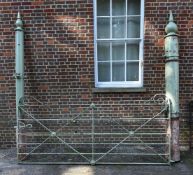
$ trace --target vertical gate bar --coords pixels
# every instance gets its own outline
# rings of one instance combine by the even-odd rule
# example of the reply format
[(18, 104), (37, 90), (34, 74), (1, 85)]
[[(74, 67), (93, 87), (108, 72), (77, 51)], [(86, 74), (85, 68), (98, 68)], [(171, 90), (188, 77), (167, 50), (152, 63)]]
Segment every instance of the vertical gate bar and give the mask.
[(192, 150), (192, 133), (193, 135), (192, 130), (193, 119), (192, 121), (193, 113), (193, 101), (190, 101), (189, 106), (189, 150), (191, 154)]
[[(22, 113), (19, 108), (21, 98), (24, 97), (24, 36), (23, 27), (23, 23), (21, 19), (20, 13), (18, 11), (17, 18), (15, 25), (16, 25), (15, 32), (15, 74), (14, 76), (16, 80), (16, 118), (17, 122), (16, 131), (17, 157), (18, 159), (18, 151), (19, 149), (18, 142), (22, 142), (22, 138), (21, 137), (23, 136), (19, 136), (19, 120), (21, 117)], [(20, 140), (21, 138), (21, 141), (18, 140)]]
[(94, 165), (95, 164), (94, 155), (95, 154), (94, 151), (94, 133), (95, 129), (94, 126), (95, 128), (94, 124), (95, 126), (94, 117), (94, 106), (93, 103), (91, 107), (92, 107), (91, 111), (92, 119), (92, 154), (91, 163), (90, 161), (91, 165)]

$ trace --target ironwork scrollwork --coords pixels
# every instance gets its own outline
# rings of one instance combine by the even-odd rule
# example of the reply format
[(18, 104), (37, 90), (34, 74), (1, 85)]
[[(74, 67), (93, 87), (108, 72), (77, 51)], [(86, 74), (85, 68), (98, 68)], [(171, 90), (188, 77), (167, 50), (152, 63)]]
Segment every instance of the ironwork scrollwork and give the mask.
[(19, 124), (19, 129), (25, 129), (26, 128), (30, 129), (34, 126), (31, 124), (25, 124), (25, 123), (20, 121)]

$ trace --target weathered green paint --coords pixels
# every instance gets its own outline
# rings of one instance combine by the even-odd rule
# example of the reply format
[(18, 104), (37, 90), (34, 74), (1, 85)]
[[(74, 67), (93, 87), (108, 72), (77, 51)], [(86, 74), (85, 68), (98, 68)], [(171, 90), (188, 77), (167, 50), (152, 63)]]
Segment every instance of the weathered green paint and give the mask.
[(178, 62), (167, 62), (166, 65), (165, 69), (166, 83), (166, 96), (170, 99), (172, 104), (171, 103), (172, 109), (171, 107), (172, 113), (171, 118), (179, 117), (179, 75), (178, 77), (179, 71), (179, 66)]
[(165, 52), (166, 62), (165, 71), (166, 91), (166, 96), (171, 100), (172, 104), (172, 109), (171, 107), (172, 113), (171, 117), (174, 118), (179, 117), (179, 65), (178, 61), (179, 57), (179, 49), (178, 36), (176, 33), (178, 29), (177, 30), (177, 25), (175, 24), (173, 20), (173, 16), (171, 12), (170, 13), (170, 17), (169, 22), (165, 29), (165, 30), (167, 34), (165, 37)]
[(178, 35), (174, 34), (171, 35), (171, 34), (167, 35), (166, 34), (165, 41), (165, 56), (167, 60), (167, 61), (173, 59), (178, 59), (179, 55), (179, 46), (178, 39)]
[(23, 27), (23, 23), (21, 19), (20, 13), (18, 13), (16, 23), (16, 27), (15, 32), (16, 30), (15, 37), (15, 69), (16, 87), (16, 104), (17, 116), (18, 114), (18, 109), (19, 101), (24, 95), (24, 36)]
[(177, 162), (180, 161), (180, 156), (179, 135), (179, 47), (177, 31), (178, 31), (177, 25), (174, 22), (172, 13), (170, 10), (170, 15), (169, 22), (165, 29), (165, 30), (167, 34), (165, 37), (165, 55), (166, 59), (165, 72), (166, 92), (166, 95), (169, 100), (170, 98), (171, 104), (171, 111), (170, 109), (171, 117), (171, 128), (169, 128), (169, 129), (171, 133), (171, 151), (172, 155), (171, 157), (173, 162)]
[(24, 36), (23, 27), (23, 23), (21, 19), (20, 13), (18, 13), (16, 22), (15, 35), (15, 70), (16, 88), (16, 114), (17, 120), (16, 133), (17, 151), (18, 149), (18, 143), (22, 141), (22, 136), (18, 135), (19, 129), (20, 129), (20, 125), (19, 120), (22, 114), (22, 112), (19, 108), (20, 100), (23, 96), (24, 98)]

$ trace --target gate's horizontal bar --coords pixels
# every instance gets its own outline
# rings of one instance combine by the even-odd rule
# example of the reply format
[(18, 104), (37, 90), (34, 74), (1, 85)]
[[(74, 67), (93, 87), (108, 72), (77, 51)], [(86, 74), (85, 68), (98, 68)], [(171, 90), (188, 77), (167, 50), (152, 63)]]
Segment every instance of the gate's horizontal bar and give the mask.
[(128, 163), (130, 162), (126, 163), (121, 163), (123, 162), (117, 163), (119, 162), (115, 163), (109, 162), (110, 163), (102, 162), (98, 162), (95, 164), (100, 165), (170, 165), (171, 163), (170, 162), (162, 163), (153, 163), (155, 162), (149, 163), (144, 163), (146, 162), (142, 163), (132, 162)]
[[(95, 104), (96, 108), (98, 109), (102, 108), (101, 109), (108, 107), (115, 106), (120, 106), (121, 108), (125, 106), (125, 107), (130, 108), (128, 107), (139, 106), (143, 107), (146, 106), (165, 106), (169, 105), (167, 103), (159, 102), (156, 103), (156, 101), (148, 101), (148, 104), (146, 100), (142, 101), (135, 100), (135, 103), (131, 103), (127, 102), (119, 104), (107, 104), (109, 103), (102, 104), (98, 105), (100, 104)], [(19, 105), (19, 107), (31, 107), (35, 106), (40, 107), (45, 107), (60, 106), (57, 104), (38, 104), (40, 103), (34, 104), (26, 103), (23, 105)], [(65, 105), (68, 106), (76, 106), (78, 107), (83, 106), (89, 108), (90, 108), (90, 104), (71, 104), (69, 105)]]
[[(108, 155), (134, 155), (138, 156), (136, 155), (143, 156), (168, 156), (169, 154), (160, 153), (154, 154), (156, 153), (152, 154), (154, 153), (108, 153)], [(32, 155), (80, 155), (76, 153), (29, 153), (31, 154), (27, 153), (16, 153), (19, 155), (29, 155), (27, 154)], [(80, 154), (84, 155), (93, 155), (91, 154), (98, 155), (102, 155), (106, 154), (106, 152), (100, 153), (91, 153), (93, 152), (88, 153), (80, 152)]]
[[(98, 145), (114, 145), (119, 143), (120, 142), (112, 143), (106, 143), (108, 142), (102, 143), (104, 142), (96, 143), (97, 142), (92, 143), (88, 143), (84, 142), (85, 143), (69, 143), (67, 144), (74, 145), (93, 145), (91, 144)], [(165, 142), (167, 143), (143, 143), (139, 142), (141, 143), (121, 143), (121, 145), (150, 145), (148, 146), (153, 145), (169, 145), (169, 143)], [(44, 145), (66, 145), (63, 143), (18, 143), (18, 145), (41, 145), (39, 144)]]
[[(93, 135), (97, 136), (96, 135), (100, 136), (105, 135), (128, 135), (131, 133), (57, 133), (57, 136), (89, 136)], [(18, 133), (19, 135), (24, 136), (50, 136), (50, 133)], [(135, 133), (131, 136), (133, 137), (141, 135), (169, 135), (166, 133)]]
[[(111, 118), (109, 115), (109, 118), (104, 118), (102, 117), (98, 118), (94, 118), (95, 121), (114, 121), (121, 120), (123, 122), (126, 120), (149, 120), (153, 118), (129, 118), (128, 116), (128, 118), (124, 116), (125, 117), (119, 118)], [(90, 117), (85, 118), (87, 117), (83, 118), (79, 118), (75, 120), (71, 119), (73, 118), (69, 119), (59, 118), (53, 119), (47, 118), (49, 119), (43, 118), (36, 118), (37, 120), (42, 121), (70, 121), (68, 122), (75, 121), (85, 121), (92, 120), (92, 118)], [(170, 118), (155, 118), (151, 121), (158, 120), (166, 120)], [(33, 121), (33, 119), (18, 119), (18, 121)]]
[[(18, 160), (18, 164), (30, 165), (28, 164), (33, 165), (33, 164), (36, 165), (62, 165), (60, 164), (69, 165), (90, 165), (90, 162), (36, 162), (38, 161), (33, 162), (19, 161)], [(144, 163), (140, 162), (142, 163), (134, 162), (113, 162), (115, 163), (109, 162), (96, 162), (95, 165), (169, 165), (172, 163), (168, 161), (169, 162), (164, 163), (160, 163), (150, 162), (147, 163), (143, 162)]]

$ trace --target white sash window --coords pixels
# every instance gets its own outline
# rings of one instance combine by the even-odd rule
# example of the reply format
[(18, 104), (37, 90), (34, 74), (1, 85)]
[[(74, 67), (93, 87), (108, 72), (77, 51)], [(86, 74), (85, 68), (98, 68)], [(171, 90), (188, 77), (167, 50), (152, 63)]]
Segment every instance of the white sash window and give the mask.
[(96, 87), (143, 87), (143, 32), (144, 10), (144, 0), (95, 0), (95, 83)]

